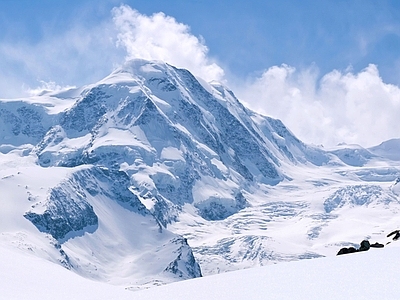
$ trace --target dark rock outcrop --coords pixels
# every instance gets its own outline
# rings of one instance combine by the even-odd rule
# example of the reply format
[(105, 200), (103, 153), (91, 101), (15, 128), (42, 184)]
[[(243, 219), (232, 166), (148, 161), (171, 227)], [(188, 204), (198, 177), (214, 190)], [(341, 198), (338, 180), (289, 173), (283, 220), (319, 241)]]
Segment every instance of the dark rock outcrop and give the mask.
[(188, 279), (193, 278), (202, 277), (201, 269), (199, 265), (196, 261), (193, 254), (192, 250), (188, 244), (187, 239), (182, 237), (178, 237), (170, 242), (181, 245), (177, 251), (179, 253), (176, 259), (169, 264), (165, 269), (164, 272), (171, 273), (183, 279)]
[(393, 236), (393, 238), (392, 238), (394, 241), (399, 239), (400, 237), (400, 230), (395, 230), (393, 231), (386, 236), (389, 237)]
[(377, 242), (373, 243), (375, 244), (369, 244), (371, 243), (367, 240), (363, 240), (360, 244), (359, 250), (353, 247), (345, 248), (341, 248), (337, 254), (338, 255), (346, 254), (350, 253), (368, 251), (371, 247), (374, 248), (383, 248), (384, 246), (384, 245)]
[(368, 251), (370, 248), (370, 244), (368, 240), (363, 240), (360, 244), (360, 249), (359, 247), (358, 251)]
[(375, 242), (375, 243), (370, 245), (371, 248), (383, 248), (384, 246), (385, 245), (377, 242)]
[(85, 193), (77, 188), (74, 192), (64, 188), (60, 185), (52, 189), (45, 205), (46, 209), (43, 213), (28, 212), (23, 216), (32, 222), (40, 231), (48, 233), (54, 238), (58, 240), (64, 239), (68, 233), (76, 232), (84, 230), (93, 231), (98, 225), (98, 217), (94, 212), (92, 206), (87, 202)]

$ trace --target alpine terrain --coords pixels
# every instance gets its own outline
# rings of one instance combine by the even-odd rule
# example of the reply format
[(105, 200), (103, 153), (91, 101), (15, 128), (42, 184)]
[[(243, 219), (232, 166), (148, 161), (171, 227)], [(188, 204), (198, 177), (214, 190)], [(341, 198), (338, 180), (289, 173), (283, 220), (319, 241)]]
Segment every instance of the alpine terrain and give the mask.
[(399, 228), (400, 194), (400, 140), (392, 140), (368, 149), (355, 145), (338, 145), (334, 150), (308, 145), (299, 140), (281, 121), (255, 113), (242, 105), (231, 90), (217, 82), (207, 83), (186, 70), (176, 68), (163, 61), (130, 60), (99, 83), (58, 92), (45, 91), (40, 95), (24, 99), (0, 100), (0, 183), (1, 199), (0, 222), (0, 247), (16, 252), (24, 252), (59, 265), (84, 277), (123, 286), (131, 290), (230, 271), (288, 261), (334, 256), (343, 247), (358, 246), (363, 239), (386, 244), (388, 232)]

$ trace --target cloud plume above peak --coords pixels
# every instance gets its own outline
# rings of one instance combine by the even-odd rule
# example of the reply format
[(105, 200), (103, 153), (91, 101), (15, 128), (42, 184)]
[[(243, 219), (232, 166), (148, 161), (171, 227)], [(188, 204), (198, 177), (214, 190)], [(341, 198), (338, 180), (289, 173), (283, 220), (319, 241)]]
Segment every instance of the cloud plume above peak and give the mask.
[(281, 119), (301, 139), (306, 142), (322, 144), (326, 146), (333, 146), (341, 142), (361, 144), (366, 147), (376, 145), (385, 140), (399, 136), (400, 126), (398, 119), (400, 111), (400, 90), (398, 86), (387, 84), (383, 82), (376, 65), (371, 64), (356, 74), (349, 70), (342, 72), (335, 70), (318, 79), (318, 72), (315, 67), (305, 70), (299, 71), (292, 67), (286, 65), (274, 66), (263, 72), (261, 76), (251, 81), (243, 88), (239, 89), (238, 95), (243, 100), (254, 110)]
[(124, 47), (127, 53), (127, 59), (136, 58), (140, 58), (154, 60), (161, 60), (171, 64), (177, 67), (187, 68), (197, 76), (209, 81), (214, 80), (222, 80), (224, 76), (224, 70), (208, 57), (208, 49), (202, 40), (191, 34), (189, 26), (178, 22), (172, 17), (168, 16), (161, 12), (148, 16), (141, 14), (137, 11), (126, 5), (122, 5), (112, 9), (113, 19), (118, 31), (118, 45)]

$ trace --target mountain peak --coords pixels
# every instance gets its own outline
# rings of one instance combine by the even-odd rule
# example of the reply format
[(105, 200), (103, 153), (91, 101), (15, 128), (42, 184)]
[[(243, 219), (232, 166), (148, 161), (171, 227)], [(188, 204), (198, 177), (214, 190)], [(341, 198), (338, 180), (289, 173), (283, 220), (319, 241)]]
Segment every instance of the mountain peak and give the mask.
[(153, 77), (163, 76), (169, 67), (169, 65), (162, 61), (153, 61), (142, 59), (132, 59), (127, 61), (122, 65), (115, 70), (107, 77), (100, 81), (100, 83), (110, 83), (112, 84), (134, 80), (134, 79), (138, 80), (142, 78), (147, 79)]
[(168, 64), (162, 61), (156, 60), (134, 59), (132, 59), (127, 61), (119, 68), (123, 71), (128, 72), (132, 74), (159, 74), (166, 70), (169, 66)]

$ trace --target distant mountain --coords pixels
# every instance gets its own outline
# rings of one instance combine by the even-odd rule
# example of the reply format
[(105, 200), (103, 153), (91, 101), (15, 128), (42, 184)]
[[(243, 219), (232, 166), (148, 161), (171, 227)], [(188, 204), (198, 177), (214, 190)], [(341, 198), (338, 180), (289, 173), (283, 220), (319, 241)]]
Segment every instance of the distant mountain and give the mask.
[[(0, 184), (7, 206), (0, 214), (1, 243), (10, 244), (60, 264), (83, 276), (118, 284), (143, 287), (220, 272), (277, 262), (319, 257), (327, 254), (327, 250), (347, 242), (351, 235), (332, 240), (332, 226), (343, 220), (348, 224), (364, 217), (364, 208), (373, 207), (389, 222), (400, 207), (398, 196), (385, 184), (396, 180), (400, 175), (399, 168), (395, 163), (397, 147), (386, 144), (370, 149), (344, 145), (329, 151), (303, 143), (279, 120), (263, 116), (245, 108), (228, 88), (217, 82), (206, 83), (189, 72), (158, 61), (132, 60), (96, 84), (57, 93), (49, 92), (28, 99), (0, 100)], [(393, 159), (394, 164), (376, 167), (373, 162)], [(376, 225), (371, 217), (364, 229), (367, 235)], [(349, 212), (358, 211), (357, 218), (347, 218)]]
[(391, 160), (400, 161), (400, 139), (393, 139), (386, 141), (377, 146), (369, 148), (368, 150), (378, 156), (390, 159)]

